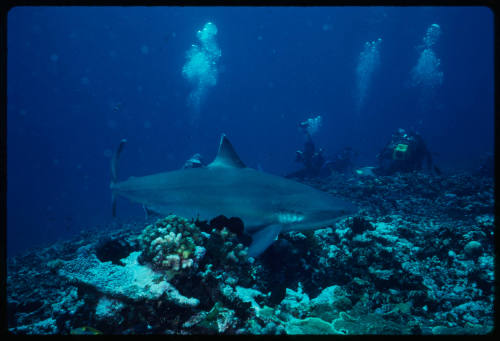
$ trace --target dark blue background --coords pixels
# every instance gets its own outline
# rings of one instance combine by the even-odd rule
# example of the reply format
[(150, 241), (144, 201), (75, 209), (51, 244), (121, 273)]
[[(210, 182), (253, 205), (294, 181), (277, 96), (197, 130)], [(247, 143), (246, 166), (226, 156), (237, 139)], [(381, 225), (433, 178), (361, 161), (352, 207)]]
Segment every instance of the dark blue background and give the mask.
[[(347, 145), (359, 151), (358, 165), (373, 165), (377, 154), (397, 127), (417, 128), (436, 154), (434, 161), (446, 171), (477, 168), (481, 154), (493, 151), (493, 14), (488, 8), (362, 7), (261, 8), (99, 7), (17, 7), (8, 13), (7, 186), (8, 255), (14, 255), (24, 249), (71, 236), (83, 229), (111, 222), (110, 155), (124, 136), (129, 141), (120, 161), (120, 179), (179, 168), (194, 152), (200, 152), (209, 162), (215, 154), (221, 132), (225, 132), (247, 165), (281, 175), (299, 167), (294, 162), (295, 150), (302, 147), (303, 137), (297, 127), (299, 121), (321, 114), (324, 124), (314, 139), (330, 154)], [(218, 27), (217, 40), (222, 51), (218, 84), (210, 90), (201, 110), (201, 118), (196, 126), (191, 125), (186, 101), (190, 88), (181, 72), (187, 50), (196, 40), (196, 33), (210, 20)], [(408, 86), (411, 68), (416, 64), (423, 35), (432, 23), (440, 24), (443, 33), (434, 51), (441, 60), (444, 81), (426, 111), (418, 107), (420, 90)], [(362, 111), (355, 113), (356, 76), (355, 69), (364, 41), (383, 38), (380, 50), (381, 64), (375, 74)], [(120, 199), (118, 206), (119, 217), (144, 217), (141, 207)]]

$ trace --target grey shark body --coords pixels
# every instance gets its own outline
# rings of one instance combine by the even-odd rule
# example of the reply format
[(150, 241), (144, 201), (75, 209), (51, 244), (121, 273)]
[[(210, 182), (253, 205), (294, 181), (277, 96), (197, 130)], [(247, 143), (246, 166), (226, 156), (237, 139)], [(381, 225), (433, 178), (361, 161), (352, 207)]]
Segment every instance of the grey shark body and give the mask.
[[(277, 237), (280, 232), (314, 229), (333, 225), (340, 218), (355, 211), (355, 207), (351, 203), (297, 182), (246, 167), (237, 155), (228, 139), (222, 135), (218, 153), (214, 161), (206, 167), (177, 170), (140, 177), (132, 177), (122, 182), (116, 182), (116, 164), (112, 165), (113, 173), (113, 180), (111, 187), (113, 194), (125, 197), (134, 202), (140, 203), (149, 209), (163, 215), (174, 213), (186, 217), (197, 217), (201, 220), (207, 220), (220, 215), (239, 218), (243, 221), (245, 231), (252, 236), (252, 243), (249, 248), (249, 255), (255, 257), (264, 251)], [(113, 158), (115, 164), (123, 146), (121, 143), (118, 154)]]

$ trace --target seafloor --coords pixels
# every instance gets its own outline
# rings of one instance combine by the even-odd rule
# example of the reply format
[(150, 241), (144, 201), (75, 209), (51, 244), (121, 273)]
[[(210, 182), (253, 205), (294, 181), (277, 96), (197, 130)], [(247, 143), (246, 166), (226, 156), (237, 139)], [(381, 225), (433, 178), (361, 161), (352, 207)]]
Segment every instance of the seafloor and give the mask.
[(494, 193), (493, 178), (463, 173), (437, 176), (415, 172), (410, 174), (382, 177), (360, 177), (335, 174), (326, 179), (307, 182), (312, 186), (350, 199), (362, 208), (355, 216), (343, 220), (334, 228), (284, 234), (262, 255), (252, 262), (245, 254), (249, 239), (241, 230), (240, 220), (219, 218), (209, 223), (192, 222), (176, 216), (154, 217), (132, 223), (118, 223), (113, 227), (84, 231), (73, 240), (60, 242), (7, 260), (8, 330), (16, 334), (113, 334), (163, 334), (484, 334), (492, 331), (494, 326)]

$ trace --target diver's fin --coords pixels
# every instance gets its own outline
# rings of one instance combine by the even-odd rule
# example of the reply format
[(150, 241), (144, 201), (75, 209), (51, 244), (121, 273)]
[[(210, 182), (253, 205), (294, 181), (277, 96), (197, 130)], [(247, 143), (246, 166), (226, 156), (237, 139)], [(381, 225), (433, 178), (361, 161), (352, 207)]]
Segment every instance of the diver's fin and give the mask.
[(248, 250), (248, 255), (255, 258), (267, 249), (277, 238), (281, 230), (281, 225), (270, 225), (252, 235), (252, 242)]
[(234, 149), (232, 145), (228, 139), (225, 134), (222, 134), (218, 151), (217, 155), (213, 161), (207, 167), (229, 167), (244, 168), (246, 167), (237, 154)]
[[(125, 144), (127, 142), (126, 139), (122, 139), (118, 147), (111, 160), (111, 183), (110, 185), (111, 189), (112, 189), (117, 180), (117, 166), (118, 160)], [(112, 191), (112, 216), (116, 218), (116, 197)]]

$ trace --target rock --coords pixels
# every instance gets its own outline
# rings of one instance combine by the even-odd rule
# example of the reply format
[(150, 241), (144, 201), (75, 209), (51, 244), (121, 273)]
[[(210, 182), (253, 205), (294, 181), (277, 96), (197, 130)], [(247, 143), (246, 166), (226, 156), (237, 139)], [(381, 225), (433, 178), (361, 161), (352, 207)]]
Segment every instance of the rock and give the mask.
[(287, 319), (291, 318), (291, 314), (292, 316), (302, 318), (309, 309), (309, 304), (310, 300), (308, 295), (302, 291), (302, 287), (299, 281), (299, 283), (297, 291), (291, 290), (293, 289), (286, 288), (286, 295), (284, 299), (280, 303), (281, 312), (284, 318)]
[(257, 312), (261, 309), (260, 305), (256, 302), (255, 298), (260, 297), (264, 297), (269, 296), (264, 294), (257, 290), (249, 288), (245, 288), (240, 286), (236, 286), (235, 294), (241, 301), (251, 303), (251, 305)]
[(223, 306), (221, 302), (216, 302), (210, 311), (206, 312), (207, 311), (201, 312), (193, 316), (187, 321), (183, 325), (184, 328), (190, 328), (196, 326), (205, 332), (212, 333), (223, 333), (236, 327), (238, 320), (234, 311)]
[(482, 244), (476, 241), (470, 241), (469, 244), (468, 242), (464, 248), (464, 251), (465, 255), (469, 258), (476, 258), (480, 256), (482, 254), (483, 250)]
[(348, 220), (347, 223), (350, 228), (355, 235), (360, 234), (369, 229), (373, 229), (373, 227), (370, 222), (365, 219), (362, 217), (353, 217)]
[(335, 317), (337, 317), (339, 312), (344, 311), (350, 310), (352, 307), (352, 303), (345, 292), (341, 287), (337, 285), (333, 285), (324, 289), (318, 296), (310, 301), (311, 313), (312, 315), (323, 319), (323, 320), (330, 321)]
[(199, 304), (199, 300), (195, 298), (188, 298), (181, 295), (176, 288), (166, 281), (160, 273), (156, 273), (147, 266), (139, 264), (137, 260), (141, 252), (132, 252), (128, 257), (121, 260), (124, 266), (115, 265), (110, 262), (100, 262), (95, 255), (91, 253), (66, 262), (59, 270), (59, 274), (74, 283), (79, 283), (91, 286), (97, 291), (114, 298), (137, 301), (151, 299), (157, 299), (165, 293), (168, 300), (180, 306), (195, 306)]
[(96, 307), (95, 316), (97, 320), (105, 320), (115, 324), (120, 324), (122, 319), (119, 314), (126, 305), (122, 302), (104, 296), (100, 298)]
[(58, 334), (59, 330), (56, 323), (56, 320), (51, 317), (44, 320), (32, 324), (24, 325), (14, 328), (10, 328), (9, 331), (13, 333), (20, 334)]
[(60, 298), (57, 303), (52, 304), (52, 309), (54, 314), (67, 314), (71, 316), (75, 314), (85, 303), (83, 299), (78, 299), (78, 289), (75, 287), (71, 287), (64, 292), (62, 292)]
[(411, 329), (407, 324), (402, 325), (383, 318), (378, 314), (371, 313), (367, 314), (362, 314), (354, 318), (346, 313), (342, 312), (338, 318), (332, 321), (331, 325), (336, 333), (351, 335), (354, 334), (409, 334)]
[(432, 328), (432, 334), (437, 335), (460, 335), (469, 334), (483, 335), (488, 333), (493, 330), (493, 326), (489, 325), (472, 325), (468, 323), (466, 327), (457, 326), (453, 327), (443, 326), (436, 326)]
[(310, 317), (305, 319), (291, 319), (287, 324), (285, 328), (287, 334), (294, 335), (312, 334), (313, 335), (335, 334), (335, 331), (331, 324), (319, 318), (314, 317)]

